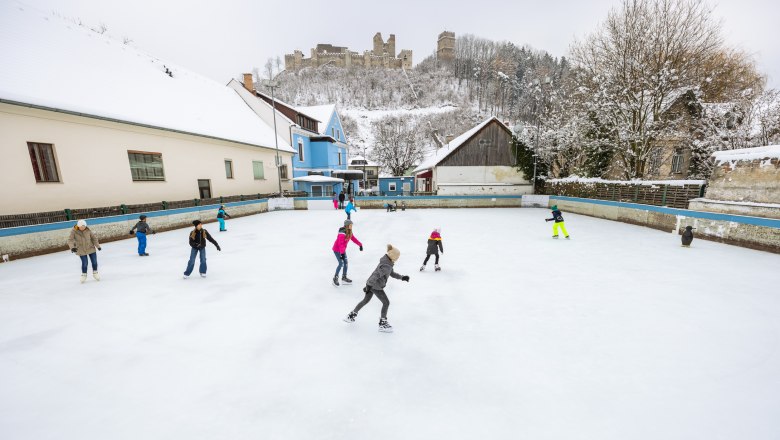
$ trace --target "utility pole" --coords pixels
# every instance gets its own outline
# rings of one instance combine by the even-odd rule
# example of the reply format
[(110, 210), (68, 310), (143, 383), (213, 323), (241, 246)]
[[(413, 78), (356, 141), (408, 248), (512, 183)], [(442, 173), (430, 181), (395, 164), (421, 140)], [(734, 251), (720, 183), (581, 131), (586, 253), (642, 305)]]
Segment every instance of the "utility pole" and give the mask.
[(279, 193), (279, 197), (282, 197), (281, 178), (281, 162), (279, 154), (278, 139), (276, 117), (275, 99), (274, 90), (278, 87), (278, 83), (272, 79), (270, 79), (263, 81), (263, 86), (270, 88), (271, 92), (273, 113), (274, 135), (275, 144), (276, 150), (276, 161), (278, 184)]

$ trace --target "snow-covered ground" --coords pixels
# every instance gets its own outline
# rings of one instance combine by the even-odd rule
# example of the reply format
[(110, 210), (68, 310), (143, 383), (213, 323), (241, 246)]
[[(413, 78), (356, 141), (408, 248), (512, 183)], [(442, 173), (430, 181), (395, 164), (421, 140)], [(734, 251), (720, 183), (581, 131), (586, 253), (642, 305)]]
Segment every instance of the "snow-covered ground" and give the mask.
[[(552, 240), (546, 210), (530, 209), (421, 210), (390, 213), (370, 209), (354, 214), (356, 236), (366, 245), (364, 253), (349, 245), (350, 274), (356, 284), (337, 288), (329, 285), (336, 263), (330, 248), (344, 216), (340, 211), (278, 212), (228, 221), (229, 233), (208, 225), (224, 250), (219, 253), (209, 244), (209, 278), (180, 279), (189, 253), (185, 229), (150, 236), (148, 259), (136, 256), (134, 239), (105, 244), (99, 256), (103, 281), (79, 285), (79, 259), (65, 252), (0, 264), (0, 432), (3, 439), (596, 439), (776, 439), (780, 428), (780, 301), (777, 286), (778, 255), (697, 240), (691, 249), (680, 248), (678, 236), (640, 227), (564, 213), (573, 241)], [(376, 332), (380, 303), (374, 298), (351, 326), (341, 320), (362, 297), (361, 288), (389, 242), (403, 252), (395, 270), (412, 276), (409, 283), (391, 279), (386, 290), (391, 301), (389, 319), (396, 333)], [(418, 272), (430, 230), (442, 226), (442, 272)]]

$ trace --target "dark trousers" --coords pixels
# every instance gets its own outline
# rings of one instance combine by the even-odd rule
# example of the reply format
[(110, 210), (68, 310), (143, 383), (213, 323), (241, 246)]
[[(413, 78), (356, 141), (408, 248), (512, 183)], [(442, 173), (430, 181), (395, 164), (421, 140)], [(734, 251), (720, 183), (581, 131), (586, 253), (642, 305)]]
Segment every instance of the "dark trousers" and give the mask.
[(435, 264), (438, 264), (439, 262), (439, 253), (436, 253), (432, 254), (427, 254), (427, 255), (424, 261), (423, 265), (426, 265), (432, 255), (435, 255)]
[(140, 232), (136, 232), (136, 236), (138, 241), (138, 254), (141, 255), (145, 254), (146, 250), (147, 241), (147, 237), (145, 233)]
[(191, 248), (191, 253), (186, 270), (185, 269), (184, 275), (189, 276), (192, 272), (194, 268), (196, 255), (200, 252), (200, 259), (199, 272), (204, 275), (207, 271), (206, 256), (206, 248), (204, 247), (202, 248)]
[(342, 254), (334, 250), (334, 255), (336, 256), (338, 263), (337, 269), (336, 270), (335, 275), (337, 278), (343, 266), (343, 276), (346, 277), (348, 268), (348, 261), (346, 253)]
[(98, 266), (97, 263), (96, 251), (86, 256), (80, 256), (81, 262), (81, 268), (82, 274), (86, 274), (88, 266), (88, 258), (91, 263), (93, 271), (97, 271)]
[(340, 200), (339, 199), (338, 209), (343, 209), (345, 208), (344, 201)]
[(390, 303), (388, 298), (383, 290), (373, 289), (368, 286), (363, 300), (355, 306), (354, 312), (357, 313), (369, 302), (374, 294), (382, 303), (381, 318), (387, 319), (387, 313)]

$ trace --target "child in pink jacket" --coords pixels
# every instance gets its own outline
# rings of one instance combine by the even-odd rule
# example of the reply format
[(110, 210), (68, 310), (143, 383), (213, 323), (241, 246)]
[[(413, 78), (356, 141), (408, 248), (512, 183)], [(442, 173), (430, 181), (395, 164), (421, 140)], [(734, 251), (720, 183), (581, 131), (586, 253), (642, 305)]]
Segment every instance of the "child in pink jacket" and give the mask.
[(335, 192), (333, 192), (332, 195), (332, 200), (334, 208), (334, 209), (338, 209), (338, 198)]
[(348, 262), (346, 252), (347, 246), (350, 241), (352, 241), (359, 246), (360, 251), (363, 251), (362, 243), (353, 235), (352, 228), (353, 221), (345, 219), (344, 226), (340, 228), (332, 249), (338, 261), (338, 264), (333, 281), (334, 286), (339, 286), (339, 274), (342, 268), (344, 269), (341, 279), (344, 284), (351, 284), (352, 280), (347, 277)]

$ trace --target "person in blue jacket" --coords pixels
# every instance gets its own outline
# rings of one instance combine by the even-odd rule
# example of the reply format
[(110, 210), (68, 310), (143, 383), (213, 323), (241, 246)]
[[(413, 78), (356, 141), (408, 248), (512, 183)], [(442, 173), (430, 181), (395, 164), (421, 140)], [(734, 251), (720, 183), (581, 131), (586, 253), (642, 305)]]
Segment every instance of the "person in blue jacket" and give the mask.
[(564, 220), (561, 212), (556, 205), (551, 207), (552, 214), (553, 218), (545, 219), (546, 222), (553, 221), (555, 222), (553, 226), (553, 234), (552, 238), (557, 239), (559, 236), (559, 229), (561, 229), (566, 239), (570, 238), (565, 226)]
[(230, 215), (225, 211), (224, 206), (221, 205), (219, 208), (217, 218), (220, 227), (219, 231), (222, 232), (227, 231), (225, 225), (225, 218), (230, 218)]
[(357, 211), (356, 207), (354, 205), (354, 201), (353, 197), (350, 197), (346, 207), (345, 211), (347, 215), (347, 219), (351, 219), (351, 213)]
[(137, 239), (138, 243), (138, 256), (148, 256), (150, 255), (146, 252), (147, 238), (147, 234), (155, 234), (155, 231), (146, 223), (147, 215), (140, 215), (139, 220), (133, 228), (129, 231), (129, 235), (135, 235)]

